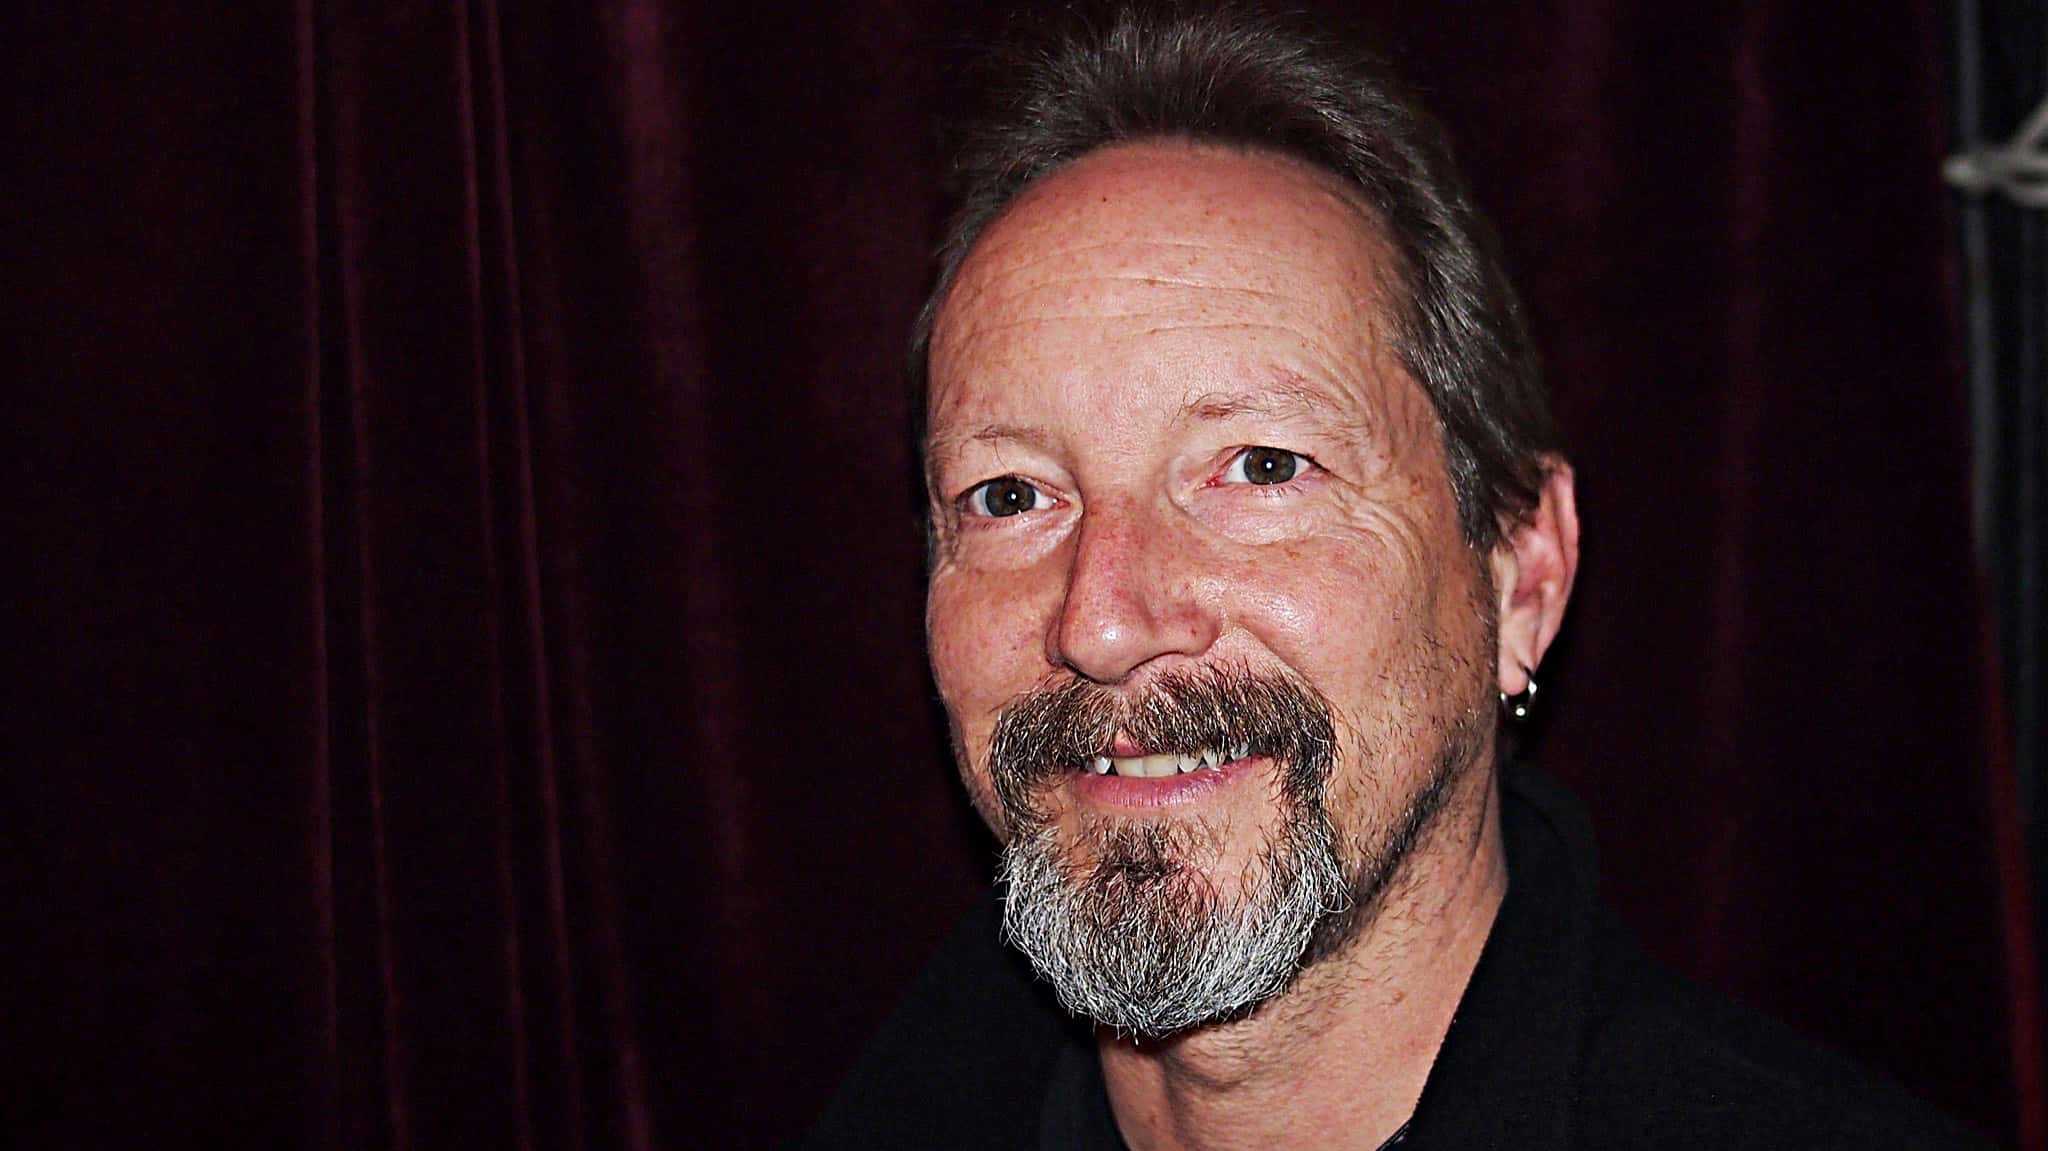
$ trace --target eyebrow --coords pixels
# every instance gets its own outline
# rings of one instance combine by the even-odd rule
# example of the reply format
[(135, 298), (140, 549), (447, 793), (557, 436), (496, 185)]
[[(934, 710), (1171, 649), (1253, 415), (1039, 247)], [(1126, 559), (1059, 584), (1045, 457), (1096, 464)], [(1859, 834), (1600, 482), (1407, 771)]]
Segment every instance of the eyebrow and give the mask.
[[(1266, 369), (1272, 381), (1265, 389), (1241, 391), (1209, 391), (1188, 394), (1175, 416), (1175, 422), (1193, 421), (1212, 422), (1248, 415), (1278, 418), (1318, 415), (1348, 423), (1356, 423), (1328, 390), (1300, 373), (1275, 365)], [(925, 466), (928, 473), (935, 464), (971, 444), (995, 445), (1018, 443), (1051, 453), (1053, 436), (1038, 425), (998, 422), (986, 424), (972, 430), (929, 435), (925, 444)]]
[(1266, 389), (1251, 391), (1212, 391), (1189, 395), (1183, 402), (1177, 420), (1221, 421), (1243, 415), (1282, 417), (1305, 415), (1342, 416), (1342, 408), (1325, 388), (1294, 371), (1276, 366), (1268, 369), (1272, 382)]
[(989, 444), (1020, 443), (1045, 451), (1050, 451), (1050, 438), (1045, 429), (1032, 425), (1009, 423), (990, 423), (970, 431), (958, 431), (928, 436), (925, 448), (927, 471), (933, 463), (954, 454), (969, 444)]

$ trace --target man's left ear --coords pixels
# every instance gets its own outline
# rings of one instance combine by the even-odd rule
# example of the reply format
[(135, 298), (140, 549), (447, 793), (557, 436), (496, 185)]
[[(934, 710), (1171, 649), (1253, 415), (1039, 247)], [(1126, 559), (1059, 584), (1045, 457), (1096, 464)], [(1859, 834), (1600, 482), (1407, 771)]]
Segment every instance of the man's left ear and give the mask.
[(1498, 690), (1511, 696), (1521, 693), (1560, 629), (1579, 560), (1579, 532), (1572, 468), (1559, 456), (1545, 457), (1546, 473), (1537, 505), (1524, 517), (1503, 525), (1502, 536), (1489, 558), (1498, 598)]

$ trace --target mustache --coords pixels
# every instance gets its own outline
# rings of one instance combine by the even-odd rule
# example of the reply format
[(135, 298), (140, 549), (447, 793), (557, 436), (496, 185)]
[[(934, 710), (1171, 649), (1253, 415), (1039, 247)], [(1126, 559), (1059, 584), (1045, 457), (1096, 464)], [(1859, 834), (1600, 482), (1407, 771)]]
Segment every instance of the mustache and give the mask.
[(1267, 756), (1280, 765), (1285, 793), (1297, 800), (1319, 797), (1335, 755), (1336, 727), (1333, 706), (1311, 686), (1293, 676), (1228, 665), (1191, 667), (1165, 673), (1135, 693), (1120, 693), (1072, 674), (1022, 694), (1000, 712), (992, 733), (988, 758), (993, 786), (1014, 827), (1044, 822), (1035, 797), (1051, 780), (1107, 753), (1118, 734), (1150, 752), (1248, 748), (1251, 756)]

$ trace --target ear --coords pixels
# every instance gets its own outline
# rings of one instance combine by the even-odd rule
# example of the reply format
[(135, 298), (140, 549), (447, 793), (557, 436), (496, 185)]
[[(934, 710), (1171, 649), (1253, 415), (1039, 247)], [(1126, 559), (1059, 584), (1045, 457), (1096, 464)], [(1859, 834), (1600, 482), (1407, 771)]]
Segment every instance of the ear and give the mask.
[(1561, 626), (1579, 560), (1579, 533), (1572, 468), (1559, 456), (1545, 458), (1546, 473), (1537, 506), (1520, 520), (1503, 524), (1503, 534), (1489, 558), (1497, 595), (1499, 691), (1512, 695), (1523, 691)]

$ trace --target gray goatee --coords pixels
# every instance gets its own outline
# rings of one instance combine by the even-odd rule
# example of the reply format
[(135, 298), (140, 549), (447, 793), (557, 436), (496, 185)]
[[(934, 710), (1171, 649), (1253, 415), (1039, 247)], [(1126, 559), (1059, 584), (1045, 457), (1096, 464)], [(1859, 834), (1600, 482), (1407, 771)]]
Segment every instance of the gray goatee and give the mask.
[[(1388, 866), (1362, 869), (1375, 874), (1346, 876), (1325, 801), (1336, 745), (1331, 707), (1312, 688), (1291, 678), (1212, 668), (1162, 677), (1137, 696), (1125, 697), (1078, 678), (1022, 696), (999, 716), (990, 747), (991, 778), (1013, 833), (1003, 855), (1006, 936), (1053, 986), (1066, 1009), (1123, 1032), (1156, 1038), (1238, 1015), (1282, 991), (1310, 956), (1326, 954), (1355, 926), (1355, 899), (1378, 888)], [(1225, 900), (1210, 879), (1226, 848), (1222, 831), (1198, 821), (1133, 819), (1085, 822), (1077, 842), (1065, 842), (1043, 812), (1039, 797), (1060, 776), (1104, 752), (1118, 733), (1152, 751), (1247, 747), (1279, 765), (1282, 821), (1249, 862), (1237, 898)]]

